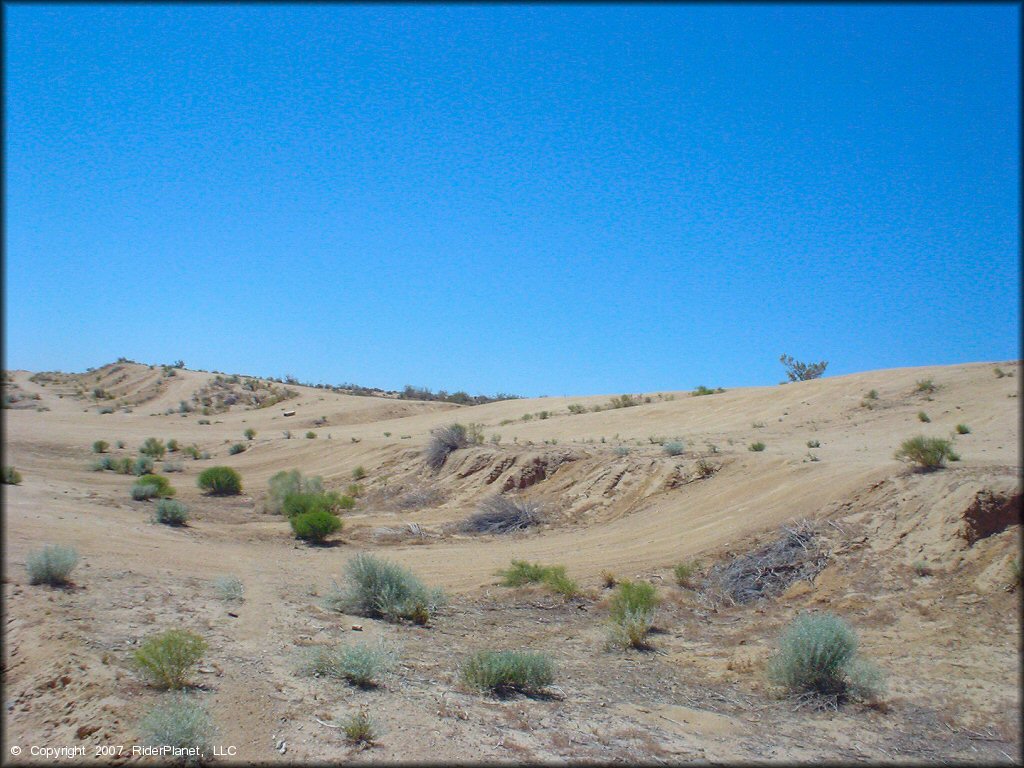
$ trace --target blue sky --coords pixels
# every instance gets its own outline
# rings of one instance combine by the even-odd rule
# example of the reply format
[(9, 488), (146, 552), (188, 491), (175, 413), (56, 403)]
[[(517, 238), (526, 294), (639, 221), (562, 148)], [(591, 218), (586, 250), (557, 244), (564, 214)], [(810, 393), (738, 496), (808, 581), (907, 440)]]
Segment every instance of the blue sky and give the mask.
[(1019, 6), (935, 6), (287, 5), (5, 6), (5, 365), (9, 368), (80, 370), (126, 356), (144, 363), (184, 360), (189, 367), (395, 388), (410, 384), (480, 393), (579, 394), (772, 384), (784, 379), (779, 354), (830, 362), (827, 376), (890, 367), (1011, 359), (1019, 356)]

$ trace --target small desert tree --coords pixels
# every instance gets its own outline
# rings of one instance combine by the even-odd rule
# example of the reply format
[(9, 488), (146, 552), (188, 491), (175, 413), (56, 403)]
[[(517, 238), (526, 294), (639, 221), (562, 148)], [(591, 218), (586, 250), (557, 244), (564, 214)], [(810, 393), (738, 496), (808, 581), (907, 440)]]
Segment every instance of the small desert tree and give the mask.
[(784, 354), (780, 356), (780, 361), (786, 369), (787, 375), (790, 381), (804, 381), (819, 378), (822, 376), (828, 365), (828, 361), (822, 361), (815, 363), (806, 363), (796, 360), (790, 355)]

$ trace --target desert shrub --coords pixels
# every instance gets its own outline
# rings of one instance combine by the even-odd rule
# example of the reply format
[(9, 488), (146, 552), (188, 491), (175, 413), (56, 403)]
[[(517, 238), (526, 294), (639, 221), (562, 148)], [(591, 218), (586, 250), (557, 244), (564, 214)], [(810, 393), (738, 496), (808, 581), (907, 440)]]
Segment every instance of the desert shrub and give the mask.
[(95, 453), (100, 454), (104, 453), (108, 450), (109, 446), (108, 442), (104, 440), (96, 440), (92, 445), (92, 451)]
[(708, 478), (714, 475), (721, 467), (703, 458), (699, 458), (695, 465), (695, 470), (698, 477), (703, 478)]
[(209, 453), (210, 452), (205, 450), (200, 453), (199, 458), (202, 460), (207, 460), (211, 458), (211, 454)]
[(429, 589), (410, 571), (392, 562), (367, 554), (358, 554), (345, 564), (345, 586), (336, 585), (324, 602), (331, 609), (375, 618), (379, 617), (393, 620), (404, 617), (422, 625), (428, 622), (430, 614), (445, 600), (443, 592), (437, 589)]
[(479, 511), (462, 522), (459, 530), (469, 533), (481, 533), (504, 534), (523, 530), (541, 522), (541, 510), (538, 504), (516, 496), (504, 496), (499, 494), (483, 500), (479, 506)]
[(707, 387), (703, 385), (700, 385), (691, 392), (691, 396), (706, 396), (725, 392), (725, 389), (720, 387), (713, 389)]
[(152, 747), (168, 747), (184, 750), (198, 749), (199, 757), (187, 756), (191, 762), (199, 765), (211, 750), (216, 733), (211, 716), (205, 706), (196, 700), (194, 694), (179, 692), (168, 697), (151, 709), (145, 717), (139, 722), (138, 729), (144, 744)]
[(130, 489), (131, 499), (138, 501), (142, 501), (151, 499), (157, 497), (158, 493), (158, 489), (154, 486), (141, 483), (134, 483)]
[(143, 455), (138, 457), (131, 465), (131, 473), (137, 476), (141, 476), (153, 473), (154, 465), (153, 459), (148, 456)]
[(503, 586), (516, 587), (532, 583), (540, 583), (550, 590), (568, 599), (578, 595), (580, 591), (577, 583), (566, 575), (565, 566), (545, 566), (524, 561), (512, 560), (510, 567), (497, 572)]
[(915, 390), (920, 393), (930, 393), (935, 392), (938, 388), (931, 378), (927, 379), (917, 380)]
[(820, 447), (820, 441), (816, 440), (809, 440), (806, 444), (808, 448), (816, 448)]
[(971, 431), (970, 427), (965, 424), (957, 424), (955, 428), (957, 434), (964, 435), (969, 434)]
[(918, 420), (925, 423), (929, 423), (931, 420), (929, 416), (923, 411), (919, 411), (917, 415)]
[(213, 495), (236, 495), (242, 492), (241, 478), (238, 472), (231, 468), (222, 466), (206, 468), (197, 478), (197, 484), (199, 488)]
[(615, 409), (637, 406), (641, 404), (640, 398), (628, 394), (624, 394), (610, 399), (608, 404), (608, 408)]
[(349, 742), (356, 745), (369, 745), (374, 743), (378, 736), (375, 726), (365, 707), (361, 708), (341, 723), (342, 731)]
[(42, 550), (28, 554), (26, 561), (26, 566), (29, 576), (30, 584), (47, 584), (53, 586), (59, 586), (69, 583), (68, 576), (78, 562), (78, 554), (74, 549), (57, 545), (45, 545)]
[(896, 459), (913, 463), (923, 470), (932, 470), (944, 467), (946, 459), (955, 460), (956, 455), (949, 440), (917, 436), (904, 441), (894, 455)]
[(673, 572), (677, 584), (684, 587), (688, 587), (692, 585), (693, 577), (697, 574), (699, 567), (697, 563), (691, 562), (687, 562), (676, 565)]
[(179, 451), (180, 447), (178, 441), (172, 438), (167, 441), (166, 448), (168, 452), (175, 452)]
[(89, 465), (89, 471), (102, 471), (108, 469), (110, 465), (110, 461), (105, 461), (105, 459), (109, 459), (109, 457), (105, 456), (93, 461)]
[(243, 434), (246, 439), (250, 441), (253, 440), (257, 433), (253, 428), (247, 428)]
[(357, 483), (350, 483), (346, 488), (345, 495), (353, 500), (353, 507), (354, 505), (354, 500), (363, 495), (363, 487)]
[(314, 431), (310, 430), (304, 435), (308, 439), (316, 439), (317, 435)]
[(610, 604), (610, 614), (613, 621), (620, 622), (630, 611), (646, 611), (653, 612), (656, 608), (658, 601), (655, 587), (647, 582), (638, 582), (622, 581), (613, 595)]
[(614, 588), (618, 582), (615, 574), (609, 570), (602, 570), (600, 577), (602, 586), (607, 589)]
[(162, 440), (155, 438), (149, 437), (140, 448), (139, 452), (154, 459), (160, 459), (165, 455), (166, 447)]
[(3, 484), (19, 485), (22, 481), (22, 476), (14, 467), (8, 466), (3, 466)]
[(883, 687), (881, 675), (873, 666), (857, 658), (857, 637), (853, 629), (844, 621), (832, 614), (804, 614), (796, 618), (782, 635), (778, 652), (770, 661), (767, 669), (769, 680), (794, 693), (844, 697), (848, 694), (864, 698), (871, 698), (880, 694)]
[(614, 450), (615, 455), (620, 457), (624, 457), (630, 454), (630, 449), (626, 446), (617, 446)]
[(1010, 585), (1019, 586), (1022, 582), (1022, 578), (1024, 578), (1024, 568), (1022, 568), (1022, 561), (1018, 558), (1016, 558), (1010, 562), (1010, 569), (1012, 580)]
[(172, 629), (147, 639), (134, 654), (133, 658), (140, 671), (158, 687), (176, 689), (186, 687), (189, 670), (201, 660), (207, 648), (207, 643), (202, 637), (188, 631)]
[(876, 401), (879, 397), (877, 390), (871, 389), (865, 396), (867, 400)]
[(120, 440), (116, 441), (116, 447), (119, 449), (124, 449), (125, 447), (125, 443), (123, 440)]
[(433, 430), (425, 453), (425, 461), (431, 469), (438, 470), (442, 467), (450, 453), (460, 448), (464, 448), (469, 444), (465, 427), (456, 423)]
[(162, 467), (162, 471), (166, 473), (178, 473), (183, 472), (183, 465), (179, 462), (172, 462), (168, 461), (163, 463)]
[(194, 443), (182, 449), (182, 453), (187, 456), (195, 460), (199, 459), (200, 452), (198, 448)]
[(153, 522), (171, 526), (182, 526), (186, 525), (189, 515), (188, 508), (180, 502), (169, 499), (160, 499), (156, 504), (153, 515)]
[(123, 457), (113, 461), (111, 465), (111, 469), (120, 474), (133, 474), (136, 463), (129, 457)]
[(110, 406), (103, 406), (98, 409), (98, 413), (102, 415), (108, 415), (114, 413), (114, 408)]
[(287, 471), (281, 471), (270, 477), (268, 496), (265, 507), (266, 511), (273, 514), (282, 514), (286, 497), (293, 494), (319, 494), (323, 492), (322, 479), (318, 476), (303, 478), (298, 469)]
[(341, 644), (333, 647), (325, 646), (315, 646), (307, 649), (300, 663), (299, 674), (321, 676), (345, 681), (362, 688), (369, 688), (377, 686), (382, 675), (392, 668), (395, 656), (382, 645), (376, 648), (363, 644)]
[(226, 602), (241, 602), (244, 598), (244, 585), (237, 577), (231, 576), (222, 576), (214, 580), (213, 587), (217, 594), (218, 598)]
[(749, 450), (755, 452), (761, 452), (765, 450), (766, 446), (764, 442), (758, 441), (757, 442), (751, 443), (748, 447)]
[(586, 408), (581, 404), (575, 403), (569, 405), (568, 408), (569, 413), (573, 415), (578, 415), (582, 414), (586, 412)]
[(554, 679), (554, 665), (549, 656), (540, 653), (521, 651), (480, 651), (467, 658), (461, 667), (460, 674), (464, 683), (479, 690), (490, 691), (501, 696), (516, 692), (531, 694), (540, 693), (546, 687), (552, 684)]
[(302, 540), (316, 544), (322, 544), (329, 535), (341, 529), (343, 524), (336, 516), (325, 510), (316, 510), (309, 512), (298, 514), (290, 518), (290, 523), (296, 538)]
[(789, 381), (793, 382), (798, 381), (804, 381), (819, 378), (822, 376), (828, 365), (828, 361), (821, 361), (817, 363), (804, 363), (795, 359), (789, 355), (784, 354), (780, 356), (780, 361), (786, 370)]
[(155, 495), (164, 498), (169, 498), (175, 495), (176, 491), (170, 484), (166, 477), (159, 475), (151, 474), (139, 478), (135, 485), (141, 485), (150, 486), (156, 489)]
[(367, 473), (364, 467), (361, 465), (355, 468), (352, 473), (352, 479), (357, 482), (367, 476)]
[(235, 455), (245, 451), (247, 448), (244, 444), (240, 443), (234, 443), (229, 449), (229, 455)]
[(919, 577), (932, 576), (932, 571), (929, 565), (924, 561), (915, 561), (912, 566), (914, 573)]
[(670, 456), (676, 456), (683, 453), (684, 447), (682, 443), (677, 441), (670, 442), (666, 442), (662, 447), (663, 451)]
[(336, 514), (346, 507), (342, 500), (349, 497), (343, 497), (333, 492), (326, 492), (322, 491), (315, 493), (291, 493), (286, 496), (282, 505), (282, 513), (289, 517), (315, 512), (325, 512)]

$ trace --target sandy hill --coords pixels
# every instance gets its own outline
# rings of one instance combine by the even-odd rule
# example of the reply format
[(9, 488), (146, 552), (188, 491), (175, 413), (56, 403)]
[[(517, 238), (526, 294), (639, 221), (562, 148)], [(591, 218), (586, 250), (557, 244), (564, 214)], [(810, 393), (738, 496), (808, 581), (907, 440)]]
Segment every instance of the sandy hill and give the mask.
[[(476, 406), (355, 396), (250, 377), (120, 362), (84, 374), (7, 372), (4, 461), (23, 474), (21, 485), (4, 487), (8, 742), (95, 744), (138, 739), (131, 714), (160, 695), (140, 683), (128, 660), (131, 647), (153, 631), (185, 622), (210, 638), (212, 660), (203, 681), (224, 738), (249, 760), (323, 760), (347, 750), (340, 735), (318, 723), (349, 702), (349, 691), (295, 677), (291, 659), (297, 646), (339, 639), (359, 620), (365, 635), (402, 643), (406, 661), (394, 681), (362, 698), (384, 721), (387, 736), (361, 759), (586, 759), (658, 762), (686, 759), (1002, 759), (1017, 754), (1019, 593), (1008, 591), (1020, 536), (1019, 363), (1007, 362), (886, 370), (700, 396), (685, 391), (640, 393), (629, 407), (611, 407), (614, 395), (500, 401)], [(867, 709), (806, 718), (767, 695), (759, 673), (785, 620), (806, 609), (830, 609), (848, 617), (891, 678), (888, 712)], [(777, 539), (780, 529), (807, 518), (819, 531), (824, 567), (778, 596), (745, 607), (672, 584), (673, 565), (699, 560), (702, 573)], [(324, 611), (318, 599), (354, 551), (385, 555), (448, 591), (452, 601), (426, 630), (346, 617)], [(493, 703), (457, 689), (457, 654), (484, 644), (551, 649), (568, 671), (560, 701)], [(295, 541), (285, 520), (262, 510), (268, 479), (293, 467), (343, 492), (361, 467), (361, 493), (336, 546), (316, 549)], [(90, 469), (93, 441), (108, 440), (111, 456), (133, 456), (148, 436), (196, 447), (208, 460), (169, 454), (165, 471), (193, 518), (180, 530), (149, 523), (151, 503), (131, 501), (129, 476)], [(603, 651), (604, 572), (655, 582), (666, 596), (656, 655)], [(514, 558), (563, 565), (586, 591), (574, 604), (496, 586), (495, 572)], [(496, 493), (538, 504), (542, 524), (505, 536), (465, 534), (459, 524)], [(27, 584), (24, 566), (28, 553), (49, 542), (75, 545), (82, 558), (72, 590), (54, 592)], [(892, 456), (914, 434), (949, 438), (960, 458), (937, 472), (919, 473)], [(433, 430), (456, 422), (471, 426), (482, 442), (455, 450), (435, 473), (422, 458)], [(195, 477), (212, 464), (233, 466), (243, 475), (244, 495), (219, 499), (201, 495)], [(232, 619), (211, 595), (209, 581), (227, 573), (244, 581), (247, 600)]]

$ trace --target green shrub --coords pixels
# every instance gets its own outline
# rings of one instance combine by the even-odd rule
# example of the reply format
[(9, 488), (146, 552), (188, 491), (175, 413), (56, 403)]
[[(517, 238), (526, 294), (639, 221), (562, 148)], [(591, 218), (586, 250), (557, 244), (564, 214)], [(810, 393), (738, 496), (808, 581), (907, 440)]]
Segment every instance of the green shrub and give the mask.
[(247, 440), (252, 441), (256, 435), (256, 431), (252, 428), (247, 428), (243, 434)]
[(613, 621), (619, 623), (631, 612), (653, 612), (656, 608), (658, 601), (655, 587), (647, 582), (638, 582), (622, 581), (612, 596), (610, 604), (610, 614)]
[(164, 498), (169, 498), (174, 496), (176, 492), (169, 482), (166, 477), (153, 474), (140, 477), (136, 484), (154, 487), (156, 491), (155, 495)]
[(28, 554), (26, 561), (26, 566), (29, 576), (30, 584), (47, 584), (53, 586), (60, 586), (69, 583), (68, 576), (78, 562), (78, 554), (74, 549), (57, 545), (45, 545), (42, 550)]
[(280, 471), (270, 478), (268, 496), (265, 506), (266, 511), (272, 514), (282, 514), (286, 497), (295, 494), (319, 494), (323, 493), (322, 479), (317, 476), (303, 478), (298, 469), (287, 471)]
[(707, 387), (703, 385), (700, 385), (691, 392), (691, 396), (706, 396), (725, 392), (726, 390), (720, 387), (713, 389)]
[(364, 467), (361, 465), (355, 468), (352, 473), (352, 479), (357, 482), (367, 476), (367, 472)]
[(153, 459), (144, 455), (138, 457), (131, 465), (131, 473), (137, 476), (142, 476), (153, 472), (154, 466)]
[(363, 644), (341, 644), (333, 647), (315, 646), (307, 649), (300, 665), (299, 674), (326, 677), (346, 681), (360, 688), (371, 688), (379, 685), (380, 677), (392, 667), (394, 662), (393, 654), (381, 646), (376, 648)]
[(922, 393), (931, 393), (937, 390), (938, 386), (930, 378), (916, 381), (916, 391)]
[(326, 492), (322, 491), (314, 493), (291, 493), (285, 496), (282, 506), (282, 511), (286, 516), (291, 517), (302, 514), (322, 511), (336, 514), (345, 509), (350, 509), (355, 503), (350, 497), (341, 496), (334, 492)]
[(240, 602), (244, 600), (244, 585), (237, 577), (231, 576), (223, 576), (214, 580), (213, 585), (219, 599), (228, 602)]
[(780, 356), (780, 361), (786, 370), (789, 381), (793, 382), (800, 381), (805, 381), (820, 378), (823, 374), (827, 367), (828, 361), (822, 361), (809, 364), (796, 360), (790, 355), (784, 354)]
[(3, 484), (19, 485), (22, 481), (22, 476), (14, 467), (8, 466), (4, 466), (3, 471)]
[(216, 733), (211, 716), (206, 708), (195, 699), (195, 695), (179, 691), (162, 700), (139, 722), (138, 729), (144, 745), (154, 747), (167, 747), (183, 750), (192, 750), (198, 748), (199, 757), (188, 757), (189, 762), (196, 764), (202, 763), (211, 751)]
[(872, 389), (866, 394), (866, 399), (874, 401), (879, 399), (879, 395), (876, 389)]
[(96, 440), (92, 445), (92, 451), (95, 453), (100, 454), (104, 453), (108, 450), (109, 446), (108, 442), (104, 440)]
[(904, 441), (894, 455), (896, 459), (913, 463), (923, 470), (934, 470), (944, 466), (946, 460), (958, 460), (950, 441), (940, 438), (932, 438), (921, 436), (917, 436)]
[(120, 440), (116, 441), (116, 447), (119, 449), (124, 449), (125, 447), (125, 443), (123, 440)]
[(207, 648), (207, 643), (202, 637), (187, 631), (172, 629), (146, 640), (134, 654), (134, 661), (139, 668), (157, 687), (179, 689), (185, 687), (189, 670), (201, 660)]
[(806, 444), (808, 448), (816, 448), (820, 447), (820, 441), (816, 440), (809, 440)]
[(929, 423), (931, 420), (929, 416), (923, 411), (919, 411), (917, 415), (918, 420), (925, 423)]
[(304, 436), (308, 439), (314, 439), (318, 436), (317, 435), (314, 431), (310, 430)]
[(247, 448), (243, 443), (237, 443), (232, 445), (229, 449), (229, 455), (235, 455), (245, 451)]
[(158, 501), (155, 507), (153, 517), (153, 522), (171, 526), (185, 526), (189, 517), (188, 508), (180, 502), (165, 498)]
[(197, 478), (198, 487), (212, 495), (238, 495), (242, 491), (241, 478), (238, 472), (231, 468), (222, 466), (207, 468)]
[(431, 469), (438, 470), (442, 467), (450, 453), (458, 449), (466, 447), (469, 443), (465, 426), (456, 423), (433, 430), (425, 454), (425, 461)]
[(154, 486), (140, 483), (134, 483), (130, 489), (131, 499), (138, 501), (142, 501), (151, 499), (157, 497), (158, 493), (158, 489)]
[(354, 507), (355, 502), (354, 500), (362, 495), (363, 491), (363, 487), (357, 483), (351, 483), (346, 487), (345, 496), (352, 498), (352, 506)]
[(182, 449), (182, 453), (187, 456), (195, 460), (199, 459), (200, 452), (197, 445), (193, 444)]
[(676, 456), (683, 453), (684, 448), (683, 443), (676, 441), (666, 443), (661, 447), (665, 453), (670, 456)]
[(162, 471), (166, 473), (178, 473), (183, 472), (183, 465), (179, 462), (174, 462), (168, 461), (163, 463), (162, 467)]
[(463, 664), (460, 671), (461, 677), (464, 683), (479, 690), (490, 691), (500, 696), (504, 696), (516, 692), (531, 694), (540, 693), (546, 687), (552, 684), (554, 679), (554, 664), (548, 656), (540, 653), (520, 651), (480, 651), (470, 656)]
[(350, 743), (357, 745), (372, 745), (378, 736), (375, 727), (365, 707), (361, 707), (358, 711), (353, 714), (342, 723), (342, 731)]
[(770, 680), (793, 693), (802, 694), (811, 693), (843, 698), (848, 694), (870, 699), (882, 693), (883, 684), (880, 673), (869, 664), (857, 659), (857, 636), (846, 622), (831, 614), (803, 614), (792, 622), (781, 637), (779, 650), (769, 663), (767, 671)]
[(149, 437), (140, 448), (139, 452), (154, 459), (161, 459), (165, 455), (166, 447), (164, 443), (156, 438)]
[(965, 424), (957, 424), (955, 429), (956, 429), (957, 434), (963, 435), (970, 434), (971, 430), (970, 427)]
[(345, 586), (336, 585), (324, 601), (330, 609), (375, 618), (379, 617), (393, 620), (404, 617), (422, 625), (428, 622), (430, 614), (445, 600), (443, 592), (436, 589), (428, 589), (412, 572), (392, 562), (364, 553), (355, 556), (345, 564)]
[(691, 562), (677, 564), (673, 570), (674, 577), (679, 586), (688, 587), (692, 586), (693, 577), (697, 574), (699, 567), (697, 563)]
[(166, 444), (166, 448), (168, 452), (175, 452), (179, 451), (180, 447), (178, 441), (175, 439), (169, 439)]
[(497, 575), (502, 578), (502, 585), (510, 587), (516, 587), (531, 583), (537, 583), (541, 584), (553, 592), (562, 596), (567, 600), (578, 595), (580, 591), (577, 583), (566, 575), (565, 566), (543, 566), (539, 564), (531, 564), (525, 561), (512, 560), (510, 568), (498, 571)]
[(755, 452), (761, 452), (765, 450), (766, 446), (764, 442), (758, 441), (757, 442), (751, 443), (748, 447), (749, 450)]
[(608, 408), (615, 409), (638, 406), (642, 403), (640, 399), (629, 394), (624, 394), (610, 399), (608, 404)]
[(343, 524), (336, 516), (325, 510), (317, 510), (291, 516), (290, 523), (296, 538), (316, 544), (322, 544), (329, 535), (341, 529)]
[(113, 461), (111, 467), (117, 473), (126, 475), (133, 474), (136, 463), (129, 457), (123, 457)]
[(628, 609), (617, 621), (613, 621), (609, 632), (608, 641), (609, 647), (618, 648), (634, 648), (643, 650), (651, 647), (648, 636), (653, 624), (654, 610)]

